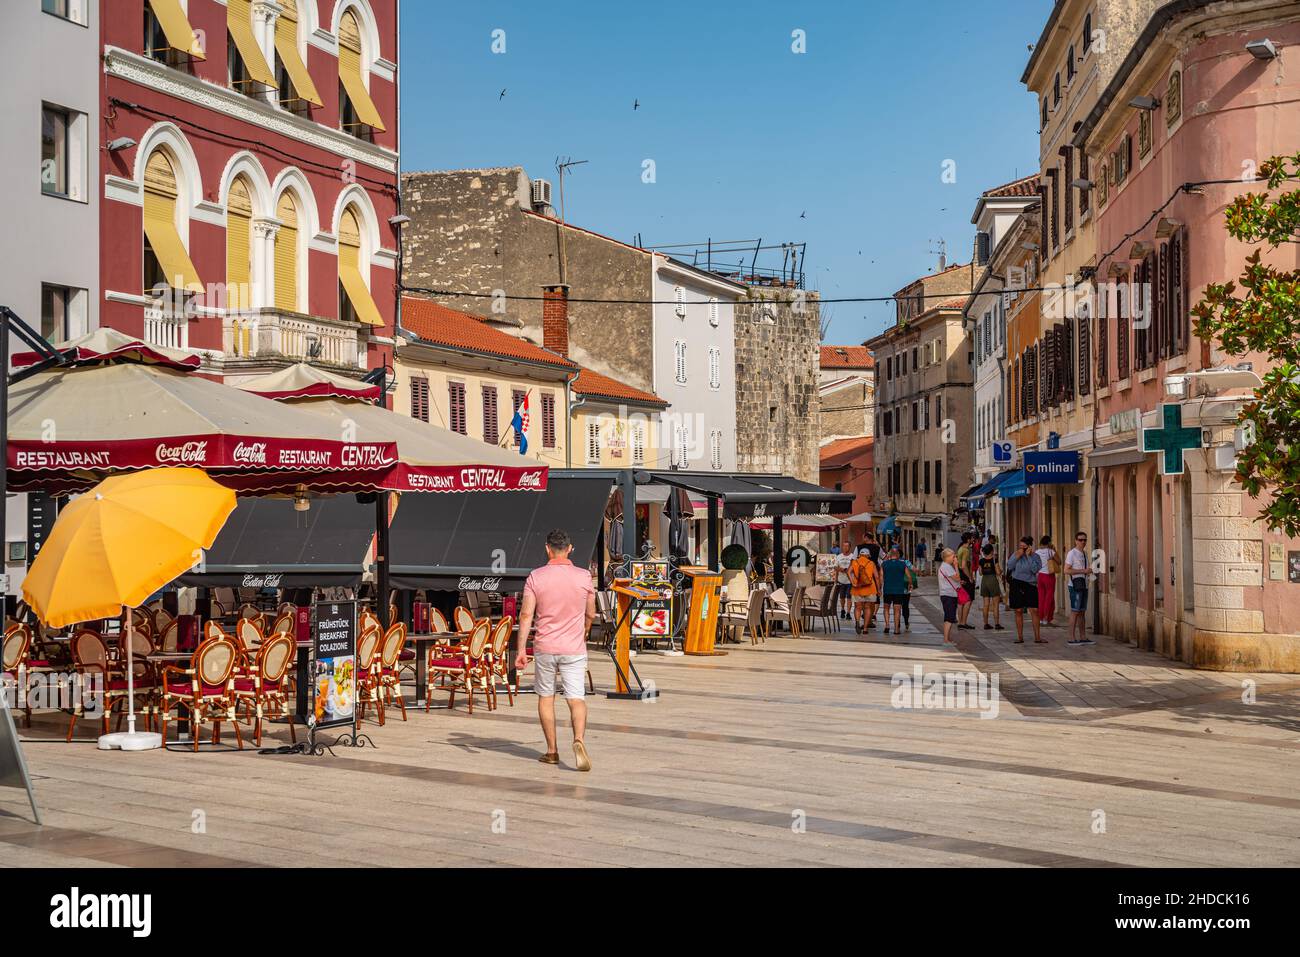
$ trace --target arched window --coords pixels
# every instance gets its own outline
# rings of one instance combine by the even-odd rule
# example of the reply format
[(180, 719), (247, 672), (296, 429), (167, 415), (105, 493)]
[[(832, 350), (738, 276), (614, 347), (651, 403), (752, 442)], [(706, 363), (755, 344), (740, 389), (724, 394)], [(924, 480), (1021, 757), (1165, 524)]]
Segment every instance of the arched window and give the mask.
[(202, 292), (203, 286), (177, 228), (178, 185), (173, 162), (164, 150), (158, 148), (150, 154), (145, 164), (143, 190), (143, 242), (144, 252), (143, 288), (146, 293), (163, 286)]
[(372, 130), (382, 131), (386, 129), (378, 110), (369, 93), (363, 71), (361, 30), (355, 12), (350, 9), (345, 11), (340, 19), (338, 40), (340, 88), (340, 120), (342, 129), (362, 138), (370, 138)]
[(339, 319), (346, 321), (353, 321), (374, 326), (383, 326), (383, 320), (360, 270), (362, 250), (360, 219), (353, 206), (347, 206), (341, 214), (338, 232), (338, 256), (340, 291)]
[(281, 196), (277, 205), (276, 216), (281, 224), (276, 234), (274, 246), (275, 292), (274, 299), (276, 308), (287, 311), (300, 312), (298, 289), (299, 249), (299, 224), (298, 205), (292, 193), (286, 190)]
[(275, 48), (275, 69), (280, 105), (293, 112), (308, 116), (311, 105), (321, 106), (323, 102), (301, 55), (299, 44), (300, 23), (297, 9), (296, 0), (280, 0), (282, 11), (275, 24), (274, 44)]
[(249, 185), (243, 175), (232, 180), (227, 200), (226, 245), (226, 309), (231, 312), (245, 311), (253, 306), (253, 298), (251, 293), (252, 273), (252, 224), (253, 210)]

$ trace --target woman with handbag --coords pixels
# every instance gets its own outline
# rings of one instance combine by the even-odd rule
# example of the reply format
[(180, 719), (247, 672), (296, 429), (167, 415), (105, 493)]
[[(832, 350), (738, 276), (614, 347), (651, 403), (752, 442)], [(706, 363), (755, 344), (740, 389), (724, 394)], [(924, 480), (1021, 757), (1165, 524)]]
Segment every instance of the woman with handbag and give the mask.
[(958, 620), (958, 610), (961, 605), (970, 602), (970, 595), (962, 586), (956, 564), (955, 554), (951, 548), (946, 548), (942, 551), (939, 569), (939, 593), (944, 615), (943, 633), (945, 643), (956, 644), (951, 637), (952, 631)]
[(1048, 627), (1054, 624), (1055, 597), (1057, 581), (1061, 568), (1060, 557), (1051, 540), (1051, 536), (1044, 534), (1040, 540), (1040, 547), (1035, 551), (1041, 563), (1037, 581), (1037, 599), (1039, 619)]
[(1041, 559), (1034, 549), (1032, 536), (1026, 535), (1020, 539), (1017, 550), (1008, 561), (1006, 566), (1010, 596), (1010, 608), (1015, 614), (1017, 636), (1016, 643), (1024, 643), (1024, 615), (1026, 610), (1030, 611), (1035, 643), (1046, 643), (1041, 637), (1038, 607), (1037, 578), (1042, 568)]

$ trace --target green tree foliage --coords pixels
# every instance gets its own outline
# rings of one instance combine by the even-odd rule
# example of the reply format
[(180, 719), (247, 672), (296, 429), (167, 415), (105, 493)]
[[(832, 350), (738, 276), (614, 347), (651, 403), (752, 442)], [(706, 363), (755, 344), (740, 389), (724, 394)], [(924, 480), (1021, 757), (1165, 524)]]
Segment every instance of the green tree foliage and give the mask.
[(1285, 270), (1262, 262), (1262, 243), (1271, 250), (1300, 248), (1300, 188), (1289, 188), (1300, 183), (1300, 154), (1270, 158), (1259, 170), (1269, 189), (1237, 197), (1226, 210), (1226, 230), (1231, 237), (1257, 246), (1247, 258), (1239, 286), (1231, 282), (1207, 286), (1203, 299), (1192, 309), (1197, 336), (1218, 340), (1226, 353), (1235, 357), (1258, 352), (1268, 357), (1270, 367), (1253, 401), (1244, 406), (1239, 419), (1249, 442), (1238, 459), (1238, 478), (1249, 494), (1267, 499), (1261, 517), (1270, 529), (1291, 536), (1300, 535), (1300, 269)]

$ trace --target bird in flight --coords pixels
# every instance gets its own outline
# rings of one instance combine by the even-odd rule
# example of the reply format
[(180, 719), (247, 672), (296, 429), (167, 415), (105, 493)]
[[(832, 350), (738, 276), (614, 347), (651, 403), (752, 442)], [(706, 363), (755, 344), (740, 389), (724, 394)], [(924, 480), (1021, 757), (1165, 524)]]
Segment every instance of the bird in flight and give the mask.
[(639, 107), (639, 99), (634, 99), (634, 104), (633, 108), (635, 112)]
[(499, 96), (499, 100), (504, 98), (507, 92), (506, 88), (503, 88), (500, 92)]
[(802, 219), (806, 218), (806, 211), (802, 212), (801, 213), (800, 218)]

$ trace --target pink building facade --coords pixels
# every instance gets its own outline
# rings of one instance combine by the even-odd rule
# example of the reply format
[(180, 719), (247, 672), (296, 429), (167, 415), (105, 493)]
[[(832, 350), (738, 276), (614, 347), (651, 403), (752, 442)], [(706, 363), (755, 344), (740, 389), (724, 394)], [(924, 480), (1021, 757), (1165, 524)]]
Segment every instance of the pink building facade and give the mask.
[[(1172, 4), (1159, 10), (1073, 141), (1089, 154), (1098, 231), (1094, 281), (1100, 292), (1092, 339), (1097, 403), (1091, 466), (1100, 626), (1104, 632), (1173, 658), (1216, 670), (1300, 672), (1300, 584), (1292, 579), (1292, 559), (1300, 557), (1300, 541), (1272, 533), (1257, 519), (1261, 506), (1234, 480), (1233, 447), (1237, 416), (1267, 364), (1262, 356), (1232, 356), (1194, 334), (1190, 312), (1208, 283), (1236, 280), (1251, 249), (1226, 236), (1224, 210), (1236, 196), (1265, 186), (1252, 182), (1255, 166), (1271, 155), (1300, 151), (1300, 8), (1292, 2)], [(1300, 253), (1290, 249), (1277, 260), (1283, 268), (1296, 269)], [(1269, 40), (1252, 53), (1247, 43)]]

